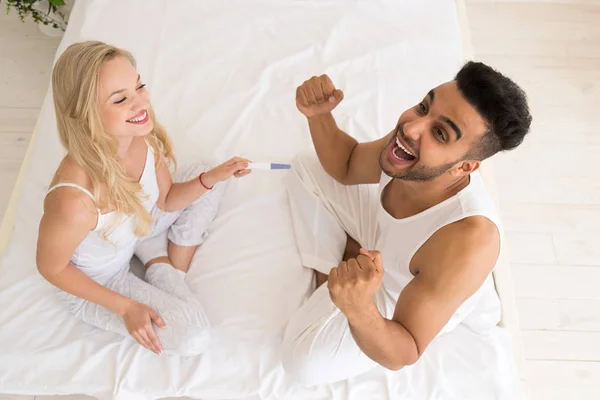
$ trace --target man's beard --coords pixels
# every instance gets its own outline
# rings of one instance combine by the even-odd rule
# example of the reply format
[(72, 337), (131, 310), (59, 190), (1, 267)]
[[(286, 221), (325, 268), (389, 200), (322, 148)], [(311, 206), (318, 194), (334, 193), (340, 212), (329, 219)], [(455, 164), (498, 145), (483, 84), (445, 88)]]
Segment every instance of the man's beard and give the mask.
[[(452, 168), (459, 160), (436, 167), (414, 166), (402, 171), (395, 173), (389, 171), (384, 168), (382, 160), (385, 156), (389, 147), (394, 145), (395, 137), (393, 137), (389, 144), (384, 149), (381, 153), (379, 159), (379, 164), (383, 172), (392, 178), (410, 181), (418, 181), (423, 182), (432, 180), (442, 175)], [(403, 139), (410, 145), (410, 139), (403, 136)]]
[(412, 167), (407, 170), (402, 171), (395, 174), (382, 168), (383, 172), (387, 175), (393, 178), (398, 179), (409, 181), (419, 181), (421, 182), (430, 181), (442, 175), (452, 168), (456, 163), (449, 163), (444, 165), (436, 167), (428, 167), (420, 166)]
[(457, 162), (450, 163), (435, 167), (416, 166), (400, 172), (395, 173), (388, 171), (384, 168), (380, 157), (379, 161), (382, 171), (387, 175), (392, 178), (410, 181), (418, 181), (423, 182), (432, 180), (442, 175), (452, 168)]

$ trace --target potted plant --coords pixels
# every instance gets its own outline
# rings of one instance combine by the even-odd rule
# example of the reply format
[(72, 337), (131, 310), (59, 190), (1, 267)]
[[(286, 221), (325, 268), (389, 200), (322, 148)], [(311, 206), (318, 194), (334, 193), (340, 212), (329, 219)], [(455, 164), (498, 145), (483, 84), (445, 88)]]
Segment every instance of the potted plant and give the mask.
[(66, 28), (68, 21), (68, 17), (71, 7), (66, 6), (65, 0), (5, 0), (7, 14), (14, 8), (22, 22), (27, 17), (31, 17), (39, 26), (40, 31), (50, 36), (62, 36)]

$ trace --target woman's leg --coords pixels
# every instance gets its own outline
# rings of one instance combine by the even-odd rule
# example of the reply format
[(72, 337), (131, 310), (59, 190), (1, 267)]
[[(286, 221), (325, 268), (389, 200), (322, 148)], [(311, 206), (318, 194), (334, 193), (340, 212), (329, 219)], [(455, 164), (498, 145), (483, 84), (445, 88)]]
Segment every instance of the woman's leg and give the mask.
[(189, 270), (190, 265), (195, 252), (199, 246), (180, 246), (168, 240), (167, 249), (167, 255), (153, 258), (145, 264), (146, 269), (154, 264), (159, 263), (166, 263), (171, 265), (172, 267), (185, 273)]
[[(221, 183), (216, 185), (210, 192), (206, 193), (185, 209), (177, 212), (167, 213), (160, 213), (154, 225), (151, 236), (140, 241), (136, 249), (136, 255), (147, 268), (146, 279), (149, 283), (168, 293), (195, 304), (201, 312), (203, 310), (196, 297), (185, 282), (185, 275), (189, 269), (196, 250), (208, 235), (208, 229), (218, 210), (219, 204), (225, 189), (225, 184)], [(211, 168), (205, 164), (195, 164), (182, 169), (175, 179), (176, 182), (186, 181)]]
[[(168, 213), (157, 211), (156, 220), (150, 237), (141, 241), (136, 252), (141, 261), (148, 267), (157, 262), (168, 263), (185, 274), (189, 269), (191, 262), (196, 250), (206, 239), (209, 227), (216, 215), (227, 184), (223, 182), (218, 184), (210, 191), (204, 194), (189, 206), (182, 210)], [(207, 171), (212, 167), (208, 164), (198, 163), (183, 168), (174, 179), (175, 182), (187, 181), (198, 176), (202, 172)], [(158, 236), (163, 236), (169, 240), (160, 239), (158, 242), (153, 239)]]
[(168, 246), (168, 256), (172, 266), (177, 269), (187, 273), (191, 264), (192, 259), (196, 251), (199, 246), (181, 246), (169, 241)]
[[(167, 239), (167, 232), (151, 238), (138, 245), (136, 250), (136, 254), (144, 264), (146, 268), (146, 275), (145, 277), (147, 282), (169, 294), (191, 303), (195, 304), (199, 311), (203, 314), (203, 310), (197, 299), (185, 281), (185, 275), (197, 246), (180, 246), (174, 245)], [(180, 264), (175, 264), (173, 260), (175, 260)]]
[[(150, 307), (165, 321), (166, 329), (153, 326), (165, 353), (186, 356), (202, 354), (208, 346), (210, 339), (207, 319), (197, 305), (160, 289), (157, 285), (145, 282), (137, 277), (126, 267), (104, 285), (109, 289)], [(94, 303), (70, 296), (70, 301), (78, 305), (71, 309), (77, 317), (85, 322), (107, 331), (130, 337), (122, 317), (109, 310)], [(176, 272), (172, 267), (168, 266), (168, 270)]]

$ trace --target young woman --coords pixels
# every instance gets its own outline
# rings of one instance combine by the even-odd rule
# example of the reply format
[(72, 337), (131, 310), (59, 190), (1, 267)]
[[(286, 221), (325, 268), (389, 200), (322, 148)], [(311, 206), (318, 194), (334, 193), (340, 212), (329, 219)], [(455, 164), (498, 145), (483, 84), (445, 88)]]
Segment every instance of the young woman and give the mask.
[[(53, 70), (52, 87), (59, 135), (67, 154), (56, 172), (45, 200), (44, 213), (40, 224), (37, 254), (38, 271), (59, 289), (75, 316), (86, 322), (106, 330), (132, 336), (139, 344), (158, 354), (164, 351), (185, 356), (203, 353), (209, 342), (208, 324), (198, 301), (185, 283), (184, 278), (196, 248), (205, 238), (208, 225), (215, 216), (225, 181), (233, 176), (240, 177), (249, 173), (247, 160), (237, 157), (210, 170), (200, 166), (187, 167), (173, 183), (169, 169), (175, 165), (171, 143), (164, 129), (157, 123), (148, 94), (130, 53), (101, 42), (91, 41), (73, 44), (60, 57)], [(147, 268), (145, 282), (129, 271), (130, 260), (135, 253)]]

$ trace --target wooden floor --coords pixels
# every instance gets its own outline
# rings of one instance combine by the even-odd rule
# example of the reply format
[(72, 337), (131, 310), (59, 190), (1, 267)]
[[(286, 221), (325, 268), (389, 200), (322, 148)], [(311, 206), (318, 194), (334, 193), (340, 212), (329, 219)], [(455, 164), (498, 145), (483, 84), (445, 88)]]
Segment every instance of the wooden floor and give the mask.
[[(557, 399), (600, 400), (600, 162), (595, 159), (600, 153), (600, 133), (597, 128), (600, 111), (600, 0), (527, 1), (467, 0), (467, 7), (474, 50), (477, 59), (491, 64), (520, 83), (529, 95), (534, 121), (532, 132), (520, 149), (496, 158), (497, 181), (515, 284), (532, 399), (547, 400)], [(0, 204), (0, 218), (4, 211), (48, 84), (52, 60), (59, 41), (42, 35), (34, 24), (22, 24), (12, 15), (0, 15)], [(0, 400), (33, 398), (0, 395)]]
[(600, 1), (565, 1), (560, 4), (537, 2), (493, 2), (480, 0), (467, 3), (475, 57), (496, 67), (519, 82), (529, 95), (534, 121), (531, 135), (519, 149), (497, 158), (495, 167), (502, 214), (506, 228), (528, 370), (532, 398), (541, 400), (560, 399), (600, 399), (600, 161), (596, 159), (600, 153), (600, 133), (597, 127), (597, 118), (600, 108)]

